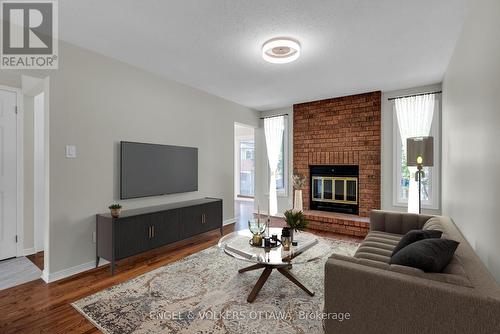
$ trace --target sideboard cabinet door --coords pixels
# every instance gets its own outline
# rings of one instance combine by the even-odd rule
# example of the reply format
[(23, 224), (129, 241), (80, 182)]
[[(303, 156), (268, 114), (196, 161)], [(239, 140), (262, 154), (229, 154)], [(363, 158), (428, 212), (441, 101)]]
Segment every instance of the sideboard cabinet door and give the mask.
[(181, 211), (179, 226), (180, 228), (180, 235), (181, 239), (189, 238), (190, 237), (204, 232), (203, 217), (203, 206), (199, 205), (198, 206), (194, 206), (182, 208)]
[(173, 210), (167, 211), (151, 214), (149, 222), (151, 226), (152, 230), (152, 235), (150, 241), (150, 249), (154, 248), (169, 244), (179, 240), (179, 210)]
[(120, 259), (140, 253), (148, 249), (148, 243), (149, 239), (147, 221), (143, 217), (140, 216), (136, 217), (121, 218), (114, 221), (115, 227), (115, 259), (119, 260)]
[(222, 202), (215, 202), (204, 205), (204, 213), (205, 217), (203, 218), (204, 220), (205, 230), (208, 231), (220, 228), (222, 219)]

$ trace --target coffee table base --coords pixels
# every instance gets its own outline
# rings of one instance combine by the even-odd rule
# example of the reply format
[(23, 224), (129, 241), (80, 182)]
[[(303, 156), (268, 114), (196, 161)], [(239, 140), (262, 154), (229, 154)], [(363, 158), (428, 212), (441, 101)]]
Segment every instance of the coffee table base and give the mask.
[(237, 272), (241, 273), (249, 271), (256, 270), (263, 268), (264, 270), (250, 293), (247, 299), (249, 303), (253, 302), (265, 283), (269, 277), (273, 269), (277, 270), (290, 281), (299, 287), (304, 291), (311, 296), (314, 296), (314, 292), (311, 291), (299, 281), (297, 277), (295, 276), (289, 271), (290, 265), (280, 265), (278, 266), (274, 265), (258, 264), (257, 264), (241, 269)]

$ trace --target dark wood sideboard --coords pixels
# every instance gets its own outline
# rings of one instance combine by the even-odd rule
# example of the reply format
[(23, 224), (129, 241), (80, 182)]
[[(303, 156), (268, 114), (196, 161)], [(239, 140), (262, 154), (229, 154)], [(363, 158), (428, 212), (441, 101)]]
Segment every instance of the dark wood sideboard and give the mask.
[(221, 199), (209, 198), (199, 199), (156, 206), (122, 211), (120, 218), (114, 218), (109, 214), (98, 214), (96, 218), (96, 268), (101, 257), (111, 262), (111, 273), (114, 274), (115, 262), (128, 257), (209, 231), (219, 229), (222, 236), (223, 211)]

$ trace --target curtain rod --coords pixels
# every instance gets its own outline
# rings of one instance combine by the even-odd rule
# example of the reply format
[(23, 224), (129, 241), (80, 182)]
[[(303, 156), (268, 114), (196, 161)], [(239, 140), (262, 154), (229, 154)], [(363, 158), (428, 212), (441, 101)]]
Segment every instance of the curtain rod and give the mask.
[(423, 95), (438, 94), (442, 93), (442, 91), (435, 91), (437, 92), (420, 93), (419, 94), (407, 95), (395, 97), (388, 98), (389, 101), (392, 100), (403, 98), (412, 97), (421, 96)]
[(261, 117), (260, 119), (275, 118), (275, 117), (288, 116), (287, 112), (286, 114), (274, 115), (273, 116)]

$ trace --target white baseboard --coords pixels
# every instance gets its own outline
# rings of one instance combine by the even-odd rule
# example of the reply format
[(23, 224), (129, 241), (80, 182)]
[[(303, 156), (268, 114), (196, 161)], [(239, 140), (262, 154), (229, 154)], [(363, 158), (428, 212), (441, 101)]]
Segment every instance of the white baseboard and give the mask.
[[(52, 273), (47, 274), (44, 269), (42, 274), (42, 278), (45, 282), (49, 283), (69, 277), (95, 268), (95, 261), (92, 261), (85, 263), (72, 267), (65, 269)], [(109, 262), (103, 259), (100, 259), (98, 267), (108, 264)]]
[(26, 256), (31, 255), (36, 253), (36, 252), (35, 248), (26, 248), (28, 249), (24, 249), (23, 252), (23, 256)]
[(49, 281), (48, 272), (44, 269), (42, 272), (41, 279), (47, 283), (49, 283)]
[(223, 226), (229, 225), (235, 223), (236, 221), (236, 219), (234, 218), (229, 218), (231, 219), (227, 219), (223, 221)]

